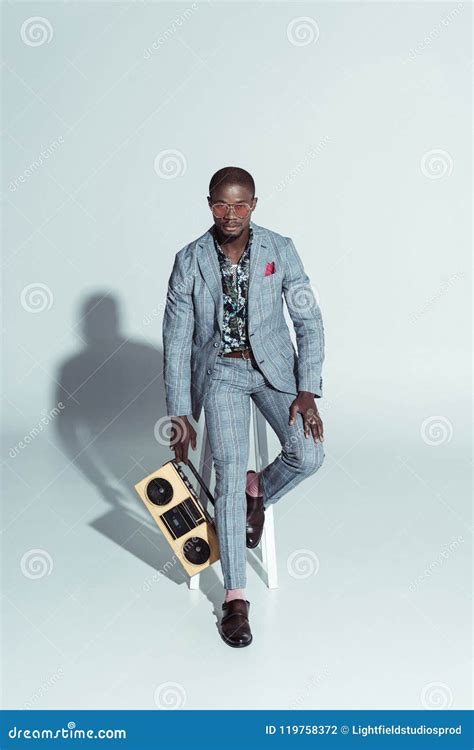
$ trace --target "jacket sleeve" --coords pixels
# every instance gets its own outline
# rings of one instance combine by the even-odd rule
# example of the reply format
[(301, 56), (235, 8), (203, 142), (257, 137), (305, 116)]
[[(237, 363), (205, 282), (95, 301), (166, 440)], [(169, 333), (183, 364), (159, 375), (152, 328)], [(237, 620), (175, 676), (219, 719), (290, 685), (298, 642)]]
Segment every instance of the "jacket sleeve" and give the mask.
[(178, 253), (175, 258), (174, 264), (168, 283), (166, 302), (163, 319), (162, 329), (164, 364), (164, 380), (167, 412), (167, 416), (187, 416), (192, 413), (191, 392), (191, 351), (194, 326), (194, 309), (192, 295), (194, 279), (190, 261), (186, 262), (182, 254)]
[(325, 339), (321, 311), (313, 292), (309, 278), (305, 271), (302, 261), (291, 238), (287, 238), (286, 266), (283, 282), (283, 291), (286, 303), (296, 334), (298, 353), (298, 390), (311, 392), (317, 397), (322, 397), (323, 382), (322, 375), (322, 367), (324, 359)]

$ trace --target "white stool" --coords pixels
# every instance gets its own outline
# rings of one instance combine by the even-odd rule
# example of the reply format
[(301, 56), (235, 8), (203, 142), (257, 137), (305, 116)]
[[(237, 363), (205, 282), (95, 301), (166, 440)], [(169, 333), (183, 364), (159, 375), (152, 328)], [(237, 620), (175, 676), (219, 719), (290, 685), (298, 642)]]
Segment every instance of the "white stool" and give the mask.
[[(256, 555), (254, 550), (247, 550), (255, 556), (255, 560), (266, 577), (267, 588), (278, 588), (276, 550), (273, 506), (271, 503), (265, 511), (265, 522), (261, 541), (262, 555), (261, 561)], [(252, 411), (255, 457), (255, 469), (258, 473), (269, 463), (267, 431), (267, 424), (263, 416), (259, 411), (252, 399), (251, 404)], [(207, 426), (204, 422), (199, 470), (200, 475), (209, 489), (212, 470), (212, 457), (208, 435)], [(199, 589), (199, 583), (200, 573), (189, 577), (189, 586), (191, 590)], [(200, 501), (208, 508), (208, 499), (204, 491), (200, 488)]]

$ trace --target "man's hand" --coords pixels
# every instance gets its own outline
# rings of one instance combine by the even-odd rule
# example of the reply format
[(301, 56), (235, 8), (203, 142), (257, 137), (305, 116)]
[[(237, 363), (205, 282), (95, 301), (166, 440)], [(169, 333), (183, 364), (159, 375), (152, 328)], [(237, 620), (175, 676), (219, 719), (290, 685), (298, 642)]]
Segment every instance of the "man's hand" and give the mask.
[(292, 403), (290, 407), (290, 414), (289, 425), (295, 424), (297, 412), (302, 413), (303, 417), (305, 438), (312, 434), (315, 441), (324, 441), (323, 428), (323, 424), (316, 405), (314, 396), (311, 392), (300, 391), (297, 397)]
[(184, 462), (187, 466), (188, 462), (188, 450), (190, 442), (193, 450), (196, 450), (196, 440), (197, 436), (196, 432), (186, 416), (171, 417), (172, 425), (170, 443), (170, 447), (175, 453), (175, 460), (178, 462)]

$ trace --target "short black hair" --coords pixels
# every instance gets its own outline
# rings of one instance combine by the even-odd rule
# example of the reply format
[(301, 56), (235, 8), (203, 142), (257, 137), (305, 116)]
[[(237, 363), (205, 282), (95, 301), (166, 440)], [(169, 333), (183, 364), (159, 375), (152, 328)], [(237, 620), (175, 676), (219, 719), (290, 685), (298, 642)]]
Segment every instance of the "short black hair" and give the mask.
[(211, 178), (209, 186), (209, 194), (211, 197), (214, 190), (224, 185), (232, 185), (237, 184), (250, 190), (252, 194), (252, 198), (255, 197), (255, 183), (251, 174), (247, 171), (238, 167), (228, 166), (217, 171)]

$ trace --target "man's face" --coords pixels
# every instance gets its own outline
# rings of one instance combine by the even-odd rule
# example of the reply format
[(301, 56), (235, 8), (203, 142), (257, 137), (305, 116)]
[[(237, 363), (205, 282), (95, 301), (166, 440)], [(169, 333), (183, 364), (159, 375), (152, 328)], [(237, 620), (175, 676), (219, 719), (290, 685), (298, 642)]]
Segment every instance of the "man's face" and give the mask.
[(225, 185), (216, 188), (208, 199), (209, 208), (216, 203), (221, 202), (232, 204), (246, 203), (250, 206), (251, 210), (245, 218), (241, 218), (236, 215), (235, 208), (228, 208), (227, 212), (223, 218), (219, 218), (213, 215), (214, 223), (223, 235), (229, 238), (237, 238), (250, 224), (252, 213), (256, 206), (258, 198), (252, 198), (252, 193), (249, 189), (234, 183), (233, 185)]

